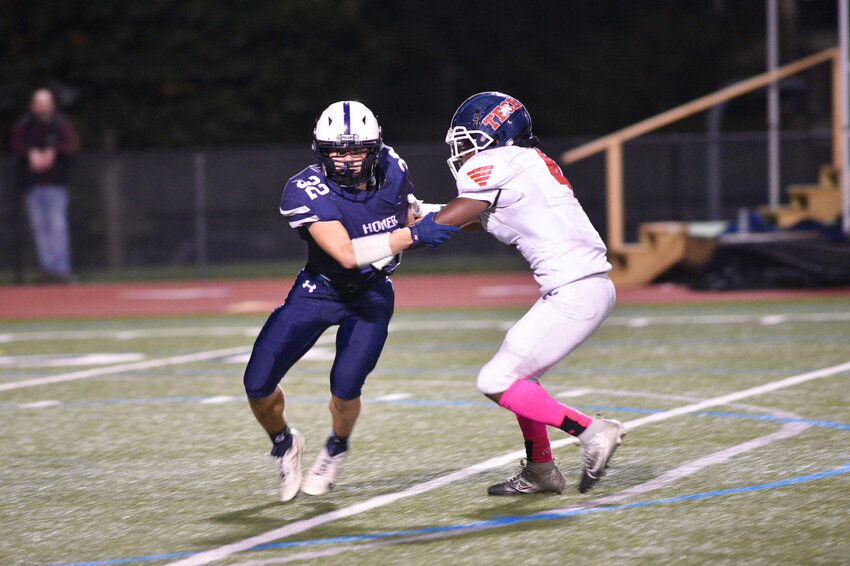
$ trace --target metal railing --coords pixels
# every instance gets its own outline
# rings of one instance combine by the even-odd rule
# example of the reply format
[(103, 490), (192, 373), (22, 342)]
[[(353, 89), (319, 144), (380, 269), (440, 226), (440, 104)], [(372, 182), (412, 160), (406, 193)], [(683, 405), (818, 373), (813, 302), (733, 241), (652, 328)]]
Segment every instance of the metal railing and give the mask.
[(623, 146), (625, 142), (722, 103), (825, 62), (832, 61), (832, 121), (833, 141), (832, 162), (834, 167), (841, 169), (844, 140), (842, 133), (840, 98), (840, 63), (838, 47), (833, 47), (779, 68), (750, 78), (697, 99), (565, 152), (561, 156), (561, 163), (568, 165), (600, 152), (605, 151), (606, 182), (607, 238), (608, 247), (613, 250), (621, 249), (624, 243), (624, 195)]

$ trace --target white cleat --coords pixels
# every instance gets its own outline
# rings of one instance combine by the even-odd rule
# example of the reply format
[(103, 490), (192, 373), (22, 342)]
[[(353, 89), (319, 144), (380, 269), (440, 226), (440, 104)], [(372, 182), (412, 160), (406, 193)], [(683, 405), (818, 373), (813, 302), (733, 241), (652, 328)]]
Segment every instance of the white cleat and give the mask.
[(301, 491), (308, 495), (315, 496), (327, 493), (332, 487), (347, 455), (348, 451), (343, 452), (332, 457), (325, 446), (320, 453), (315, 462), (305, 476), (301, 486)]
[(285, 454), (275, 458), (279, 471), (281, 483), (280, 493), (281, 501), (286, 502), (291, 500), (298, 494), (302, 481), (302, 466), (301, 462), (303, 455), (306, 439), (301, 433), (291, 428), (292, 444)]
[(593, 422), (579, 437), (582, 446), (581, 451), (583, 462), (582, 476), (579, 485), (579, 492), (585, 493), (604, 475), (607, 465), (616, 449), (622, 442), (622, 438), (626, 433), (626, 429), (619, 421), (611, 419), (604, 419), (597, 415)]

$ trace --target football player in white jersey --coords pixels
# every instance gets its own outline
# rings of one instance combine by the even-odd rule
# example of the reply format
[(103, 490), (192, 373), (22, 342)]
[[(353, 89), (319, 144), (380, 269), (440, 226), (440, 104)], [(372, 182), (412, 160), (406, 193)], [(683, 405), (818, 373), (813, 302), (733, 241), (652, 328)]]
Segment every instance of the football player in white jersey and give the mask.
[(516, 247), (529, 262), (542, 297), (509, 331), (497, 354), (479, 371), (477, 388), (496, 403), (515, 413), (525, 441), (527, 456), (519, 473), (487, 490), (492, 495), (511, 495), (544, 492), (560, 493), (567, 481), (552, 459), (547, 424), (578, 437), (582, 446), (583, 467), (578, 488), (583, 494), (599, 480), (626, 430), (618, 421), (592, 417), (557, 401), (538, 382), (544, 372), (570, 354), (599, 327), (615, 305), (615, 288), (607, 273), (611, 268), (606, 257), (606, 247), (577, 200), (570, 185), (555, 162), (538, 149), (529, 113), (516, 98), (497, 92), (484, 92), (469, 97), (455, 112), (445, 141), (451, 148), (450, 169), (457, 182), (459, 196), (446, 205), (434, 218), (438, 223), (465, 226), (478, 223), (501, 242)]

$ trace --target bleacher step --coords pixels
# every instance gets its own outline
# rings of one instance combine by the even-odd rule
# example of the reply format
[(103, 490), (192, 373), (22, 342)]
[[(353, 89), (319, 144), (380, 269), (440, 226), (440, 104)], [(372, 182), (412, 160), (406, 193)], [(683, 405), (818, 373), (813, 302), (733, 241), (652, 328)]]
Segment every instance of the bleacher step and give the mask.
[(637, 243), (623, 244), (609, 250), (609, 260), (613, 267), (610, 275), (616, 286), (623, 287), (637, 286), (646, 284), (682, 259), (685, 255), (687, 235), (687, 224), (683, 222), (650, 222), (639, 225)]

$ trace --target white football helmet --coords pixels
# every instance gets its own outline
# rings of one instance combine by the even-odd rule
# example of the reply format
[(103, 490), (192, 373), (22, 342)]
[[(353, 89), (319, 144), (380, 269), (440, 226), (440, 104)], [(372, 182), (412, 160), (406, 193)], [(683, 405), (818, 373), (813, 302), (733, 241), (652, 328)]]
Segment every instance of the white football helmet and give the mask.
[[(343, 188), (354, 188), (368, 182), (373, 182), (379, 150), (383, 147), (380, 127), (374, 114), (362, 103), (355, 101), (339, 101), (326, 108), (317, 120), (313, 138), (313, 150), (326, 178), (330, 179)], [(361, 160), (348, 161), (329, 157), (331, 152), (339, 152), (343, 153), (366, 149), (368, 154)]]

